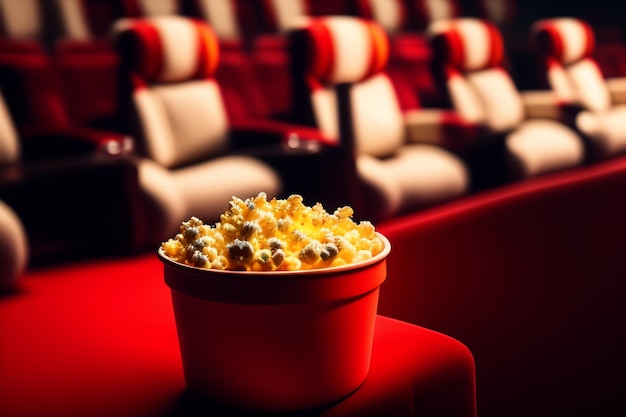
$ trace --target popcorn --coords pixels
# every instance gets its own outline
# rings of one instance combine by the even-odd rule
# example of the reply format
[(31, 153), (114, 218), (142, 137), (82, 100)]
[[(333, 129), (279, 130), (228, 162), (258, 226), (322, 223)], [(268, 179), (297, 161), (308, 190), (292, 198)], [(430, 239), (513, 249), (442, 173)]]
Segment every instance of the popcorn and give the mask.
[(179, 232), (176, 236), (162, 243), (161, 248), (166, 256), (179, 263), (209, 269), (260, 271), (317, 269), (357, 263), (371, 258), (383, 250), (384, 244), (377, 235), (371, 222), (363, 221), (357, 223), (352, 219), (353, 209), (348, 206), (338, 208), (330, 215), (319, 202), (311, 207), (304, 205), (302, 196), (295, 194), (285, 199), (268, 199), (264, 192), (245, 200), (233, 196), (229, 203), (230, 209), (220, 216), (220, 221), (213, 225), (207, 225), (195, 216), (181, 223)]

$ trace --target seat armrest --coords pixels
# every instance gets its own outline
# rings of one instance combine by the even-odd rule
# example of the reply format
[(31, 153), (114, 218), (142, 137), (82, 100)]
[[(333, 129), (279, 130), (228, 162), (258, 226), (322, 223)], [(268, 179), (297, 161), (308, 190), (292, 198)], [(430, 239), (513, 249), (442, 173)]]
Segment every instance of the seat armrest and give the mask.
[(553, 91), (549, 90), (529, 90), (520, 92), (526, 116), (527, 119), (545, 118), (553, 120), (561, 120), (563, 117), (563, 110), (566, 104), (561, 101)]
[(408, 142), (413, 143), (428, 143), (433, 144), (447, 148), (453, 151), (457, 151), (462, 149), (468, 144), (474, 141), (486, 132), (483, 126), (468, 121), (463, 118), (455, 111), (444, 109), (417, 109), (406, 112), (404, 116)]
[(119, 132), (73, 127), (61, 129), (26, 129), (20, 132), (23, 156), (24, 161), (28, 161), (86, 154), (99, 154), (112, 156), (130, 154), (134, 149), (135, 140), (130, 136)]
[(271, 145), (280, 145), (288, 149), (295, 149), (327, 146), (332, 147), (337, 146), (337, 141), (323, 134), (319, 129), (302, 125), (270, 120), (252, 119), (247, 120), (240, 120), (234, 121), (231, 125), (231, 140), (233, 148), (237, 149), (252, 148)]
[(611, 96), (612, 103), (617, 104), (626, 104), (626, 77), (617, 77), (615, 78), (610, 78), (606, 79), (606, 83)]

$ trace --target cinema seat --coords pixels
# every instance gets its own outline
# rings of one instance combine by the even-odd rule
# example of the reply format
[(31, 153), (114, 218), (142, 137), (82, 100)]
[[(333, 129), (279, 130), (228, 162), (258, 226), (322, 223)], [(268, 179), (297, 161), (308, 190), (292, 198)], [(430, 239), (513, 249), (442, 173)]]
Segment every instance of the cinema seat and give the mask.
[[(324, 136), (316, 129), (258, 119), (233, 120), (226, 107), (221, 86), (214, 77), (219, 61), (219, 44), (210, 26), (202, 20), (177, 16), (159, 16), (154, 18), (124, 19), (117, 22), (114, 32), (116, 44), (124, 65), (123, 105), (120, 110), (126, 118), (126, 132), (136, 139), (139, 154), (143, 158), (140, 164), (140, 182), (142, 187), (159, 194), (162, 219), (147, 219), (149, 225), (162, 224), (169, 235), (177, 230), (181, 220), (194, 215), (208, 222), (218, 221), (224, 202), (234, 196), (253, 196), (262, 191), (270, 197), (297, 192), (314, 199), (309, 192), (323, 163), (320, 157), (326, 148)], [(164, 236), (160, 235), (150, 242), (160, 242)], [(149, 209), (147, 215), (156, 214)]]
[[(301, 67), (294, 66), (296, 109), (302, 123), (318, 127), (329, 136), (337, 139), (349, 157), (344, 163), (355, 165), (355, 184), (346, 186), (360, 191), (350, 202), (358, 216), (371, 219), (381, 219), (443, 202), (464, 195), (470, 188), (468, 172), (460, 159), (443, 147), (452, 146), (455, 140), (462, 141), (464, 123), (446, 125), (443, 113), (418, 110), (403, 113), (392, 81), (385, 71), (388, 53), (387, 38), (382, 28), (372, 21), (348, 16), (330, 16), (312, 20), (291, 33), (294, 63), (302, 63)], [(446, 135), (448, 127), (457, 134)]]
[(442, 89), (448, 96), (450, 108), (455, 110), (466, 121), (482, 127), (486, 135), (467, 148), (466, 156), (472, 172), (476, 173), (479, 188), (487, 188), (509, 182), (538, 176), (582, 165), (586, 157), (582, 138), (564, 124), (548, 118), (530, 117), (535, 112), (517, 89), (504, 63), (505, 45), (496, 26), (485, 20), (474, 18), (460, 18), (433, 23), (427, 31), (435, 56), (436, 75)]
[(571, 112), (562, 114), (566, 121), (581, 132), (588, 141), (592, 160), (599, 160), (626, 152), (626, 78), (618, 78), (606, 79), (593, 55), (595, 43), (593, 28), (586, 22), (580, 19), (564, 17), (540, 20), (533, 25), (531, 32), (540, 55), (548, 86), (556, 93), (558, 103)]

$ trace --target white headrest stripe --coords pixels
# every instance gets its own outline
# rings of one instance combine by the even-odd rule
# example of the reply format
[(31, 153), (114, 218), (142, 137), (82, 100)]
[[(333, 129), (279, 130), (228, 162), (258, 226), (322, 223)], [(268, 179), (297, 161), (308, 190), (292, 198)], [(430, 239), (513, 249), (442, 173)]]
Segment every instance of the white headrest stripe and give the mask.
[(332, 78), (339, 82), (356, 80), (364, 77), (370, 65), (372, 48), (370, 37), (365, 26), (357, 21), (348, 20), (340, 22), (333, 20), (329, 20), (327, 24), (332, 36), (335, 49), (335, 63)]
[[(174, 19), (155, 19), (153, 23), (160, 35), (165, 58), (163, 63), (163, 67), (159, 78), (163, 81), (169, 81), (189, 77), (197, 71), (198, 44), (199, 40), (195, 26), (184, 20)], [(187, 57), (193, 59), (182, 59), (182, 57)]]

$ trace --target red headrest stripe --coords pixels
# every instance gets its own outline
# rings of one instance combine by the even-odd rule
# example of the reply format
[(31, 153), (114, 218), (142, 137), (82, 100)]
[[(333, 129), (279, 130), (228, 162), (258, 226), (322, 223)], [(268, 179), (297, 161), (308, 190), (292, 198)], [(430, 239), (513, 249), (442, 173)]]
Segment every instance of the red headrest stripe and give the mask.
[(380, 27), (374, 25), (369, 21), (366, 26), (372, 40), (372, 47), (370, 65), (363, 79), (369, 78), (372, 75), (377, 73), (383, 70), (387, 63), (389, 52), (389, 46), (387, 37)]
[[(565, 58), (564, 36), (559, 31), (558, 26), (550, 23), (545, 23), (540, 26), (536, 33), (536, 36), (539, 48), (542, 50), (544, 54), (553, 56), (561, 61)], [(584, 50), (582, 53), (585, 57), (592, 55), (595, 45), (595, 38), (593, 30), (590, 25), (586, 22), (578, 20), (584, 32), (585, 41)]]
[(582, 25), (585, 32), (586, 41), (585, 56), (589, 56), (592, 54), (595, 47), (595, 38), (593, 30), (590, 25), (586, 22), (580, 21)]
[(213, 75), (217, 67), (219, 60), (219, 47), (216, 35), (210, 27), (200, 20), (193, 20), (196, 27), (199, 39), (198, 40), (198, 45), (199, 49), (198, 54), (198, 58), (196, 74), (197, 78), (204, 78)]
[(136, 57), (136, 63), (138, 71), (148, 80), (152, 80), (157, 78), (163, 66), (163, 52), (162, 43), (158, 32), (154, 26), (147, 22), (138, 19), (133, 26), (134, 33), (138, 36), (137, 42), (143, 43), (142, 47), (136, 48), (140, 56)]
[(465, 54), (464, 47), (460, 33), (456, 30), (451, 30), (446, 32), (442, 37), (446, 46), (445, 52), (446, 58), (450, 64), (458, 68), (464, 67), (464, 58)]
[(554, 26), (550, 25), (545, 25), (540, 32), (540, 43), (545, 44), (545, 52), (561, 60), (563, 59), (564, 51), (564, 47), (562, 39), (559, 35), (557, 30)]
[(318, 78), (323, 80), (328, 78), (334, 63), (334, 51), (333, 44), (329, 30), (323, 23), (317, 20), (312, 20), (307, 29), (309, 37), (311, 55), (308, 57), (309, 63), (309, 67), (311, 74)]
[(491, 52), (487, 66), (487, 67), (491, 67), (496, 66), (500, 64), (503, 58), (504, 54), (504, 47), (502, 38), (498, 29), (492, 24), (486, 24), (487, 29), (490, 43), (490, 48), (489, 48)]

